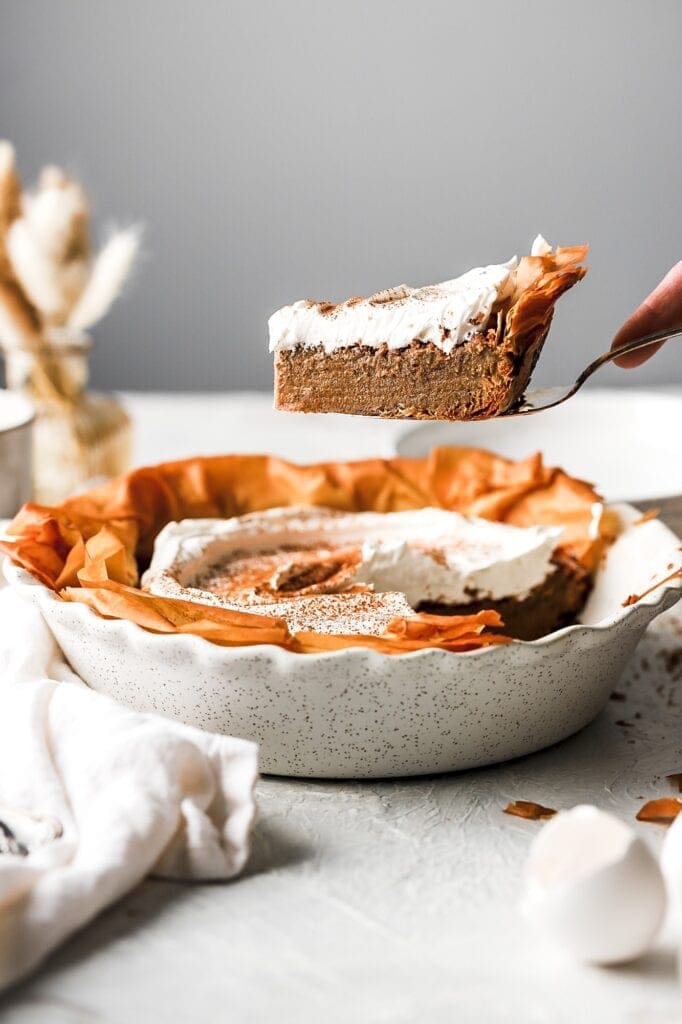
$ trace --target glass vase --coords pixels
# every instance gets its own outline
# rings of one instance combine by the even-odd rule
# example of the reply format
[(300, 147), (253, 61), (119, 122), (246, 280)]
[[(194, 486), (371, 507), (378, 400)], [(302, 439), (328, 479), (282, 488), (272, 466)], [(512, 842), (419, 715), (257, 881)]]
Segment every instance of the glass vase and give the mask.
[(22, 393), (32, 401), (36, 409), (33, 443), (33, 498), (43, 504), (55, 504), (72, 494), (114, 475), (124, 472), (130, 467), (132, 440), (131, 421), (116, 397), (87, 390), (91, 341), (90, 337), (59, 334), (49, 338), (36, 351), (12, 350), (5, 352), (6, 383), (8, 388)]

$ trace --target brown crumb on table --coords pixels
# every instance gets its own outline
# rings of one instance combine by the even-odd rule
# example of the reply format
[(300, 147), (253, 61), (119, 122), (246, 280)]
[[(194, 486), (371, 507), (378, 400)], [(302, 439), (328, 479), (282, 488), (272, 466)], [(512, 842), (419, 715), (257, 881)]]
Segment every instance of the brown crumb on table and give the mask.
[(679, 792), (682, 793), (682, 771), (677, 773), (673, 773), (666, 776), (666, 779), (673, 784), (677, 786)]
[(670, 650), (665, 650), (661, 652), (661, 656), (664, 660), (666, 671), (671, 674), (675, 671), (682, 662), (682, 647)]
[(640, 821), (668, 825), (682, 812), (682, 800), (674, 797), (664, 797), (655, 799), (649, 801), (637, 812), (636, 819)]
[(610, 699), (616, 701), (626, 701), (626, 694), (619, 691), (612, 691), (610, 694)]
[(651, 508), (641, 516), (641, 517), (634, 521), (632, 525), (635, 526), (643, 524), (649, 521), (658, 517), (660, 513), (660, 508)]
[(557, 812), (555, 809), (549, 808), (532, 801), (517, 800), (509, 803), (504, 809), (504, 813), (530, 820), (537, 820), (546, 819), (554, 816)]
[(615, 723), (616, 725), (627, 728), (632, 728), (634, 725), (634, 723), (626, 721), (627, 720), (616, 720)]

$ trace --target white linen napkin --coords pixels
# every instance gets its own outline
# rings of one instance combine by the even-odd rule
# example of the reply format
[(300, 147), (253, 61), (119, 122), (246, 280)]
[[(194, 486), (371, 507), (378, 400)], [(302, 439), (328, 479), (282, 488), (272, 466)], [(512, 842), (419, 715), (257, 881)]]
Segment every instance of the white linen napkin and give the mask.
[(36, 607), (4, 586), (0, 591), (0, 989), (35, 968), (51, 949), (151, 873), (183, 879), (225, 879), (238, 873), (247, 859), (255, 810), (253, 791), (257, 775), (257, 746), (251, 742), (202, 732), (155, 715), (137, 713), (88, 688), (67, 665)]

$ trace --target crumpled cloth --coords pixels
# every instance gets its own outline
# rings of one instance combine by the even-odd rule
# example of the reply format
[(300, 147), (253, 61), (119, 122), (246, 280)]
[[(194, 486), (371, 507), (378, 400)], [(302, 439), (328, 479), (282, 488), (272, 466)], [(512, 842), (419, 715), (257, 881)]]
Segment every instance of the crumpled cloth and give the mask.
[(151, 873), (179, 879), (228, 879), (239, 872), (247, 860), (255, 811), (254, 787), (257, 776), (257, 746), (248, 741), (211, 734), (154, 715), (137, 713), (88, 688), (68, 666), (36, 607), (4, 586), (0, 591), (0, 989), (28, 973), (56, 946)]

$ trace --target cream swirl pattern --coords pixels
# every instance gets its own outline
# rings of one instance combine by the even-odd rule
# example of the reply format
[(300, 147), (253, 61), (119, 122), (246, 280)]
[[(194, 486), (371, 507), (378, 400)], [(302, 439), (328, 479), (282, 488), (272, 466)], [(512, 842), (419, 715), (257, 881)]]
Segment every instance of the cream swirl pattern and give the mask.
[(523, 598), (555, 571), (552, 557), (563, 531), (547, 525), (522, 528), (432, 508), (383, 514), (374, 512), (346, 513), (330, 509), (297, 507), (272, 509), (229, 519), (186, 520), (168, 524), (158, 535), (151, 564), (143, 579), (143, 587), (152, 593), (230, 608), (248, 609), (285, 618), (293, 631), (309, 629), (337, 633), (381, 633), (394, 617), (411, 617), (421, 603), (464, 606), (473, 600)]

